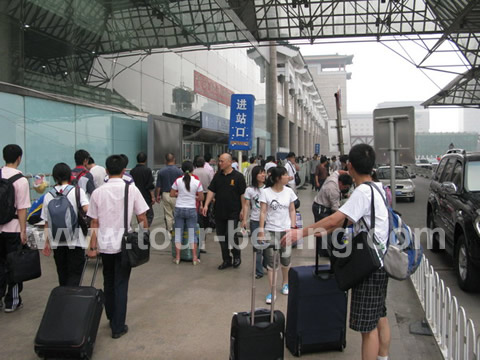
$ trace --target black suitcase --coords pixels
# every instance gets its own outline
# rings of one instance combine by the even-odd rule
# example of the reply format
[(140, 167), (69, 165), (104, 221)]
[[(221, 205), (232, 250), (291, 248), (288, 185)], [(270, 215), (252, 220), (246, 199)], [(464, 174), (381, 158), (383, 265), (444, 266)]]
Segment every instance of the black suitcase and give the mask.
[[(42, 358), (58, 358), (91, 359), (104, 304), (104, 296), (103, 291), (95, 288), (94, 284), (99, 264), (99, 257), (97, 257), (94, 274), (92, 280), (91, 286), (60, 286), (53, 289), (48, 300), (45, 311), (35, 338), (34, 348), (37, 355)], [(85, 273), (88, 261), (86, 260), (82, 275), (82, 280)]]
[[(272, 300), (271, 309), (255, 309), (255, 280), (256, 252), (254, 251), (253, 259), (252, 292), (251, 311), (247, 312), (235, 313), (232, 319), (231, 327), (230, 346), (230, 360), (282, 360), (284, 357), (284, 340), (285, 318), (282, 312), (274, 309), (276, 292), (276, 271), (274, 271), (272, 291)], [(279, 263), (280, 257), (275, 256), (275, 263)], [(275, 251), (276, 256), (280, 251)]]
[(286, 345), (293, 355), (300, 356), (304, 353), (336, 349), (342, 351), (346, 345), (347, 292), (340, 290), (329, 265), (318, 265), (318, 255), (315, 265), (294, 267), (289, 270), (289, 291), (287, 312)]

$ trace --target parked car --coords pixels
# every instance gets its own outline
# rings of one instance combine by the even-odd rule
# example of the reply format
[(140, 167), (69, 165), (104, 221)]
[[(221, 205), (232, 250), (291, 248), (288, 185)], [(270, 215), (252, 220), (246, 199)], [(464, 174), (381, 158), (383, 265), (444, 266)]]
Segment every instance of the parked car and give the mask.
[[(430, 229), (441, 228), (445, 233), (445, 251), (454, 258), (455, 268), (459, 285), (464, 291), (474, 291), (480, 289), (479, 273), (480, 265), (480, 152), (473, 153), (456, 151), (444, 155), (432, 177), (427, 206), (427, 224)], [(432, 251), (440, 251), (440, 235), (437, 231), (432, 233)]]
[[(392, 191), (392, 197), (395, 193), (396, 198), (406, 198), (411, 202), (415, 202), (415, 185), (412, 179), (415, 178), (415, 175), (410, 175), (408, 171), (402, 166), (396, 166), (395, 169), (395, 192)], [(390, 166), (381, 166), (376, 169), (377, 176), (384, 186), (390, 187)]]

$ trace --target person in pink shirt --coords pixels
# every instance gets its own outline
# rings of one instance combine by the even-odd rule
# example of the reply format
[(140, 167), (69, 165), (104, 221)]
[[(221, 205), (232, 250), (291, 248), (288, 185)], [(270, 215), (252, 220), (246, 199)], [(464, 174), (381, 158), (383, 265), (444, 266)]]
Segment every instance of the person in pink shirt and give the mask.
[(128, 332), (128, 327), (125, 323), (127, 310), (128, 287), (131, 270), (129, 266), (122, 265), (121, 243), (124, 232), (124, 213), (125, 187), (128, 186), (128, 199), (127, 220), (128, 232), (132, 231), (130, 225), (134, 212), (138, 222), (143, 228), (148, 230), (148, 225), (146, 214), (149, 208), (141, 193), (135, 185), (131, 185), (122, 180), (125, 170), (125, 162), (120, 155), (110, 155), (106, 161), (106, 169), (109, 176), (109, 181), (95, 190), (92, 194), (87, 214), (92, 220), (91, 224), (92, 234), (89, 248), (87, 253), (88, 257), (96, 257), (99, 253), (102, 256), (106, 315), (109, 320), (112, 333), (112, 338), (117, 339), (124, 335)]
[(23, 288), (23, 283), (10, 283), (7, 278), (6, 267), (6, 260), (7, 254), (16, 251), (20, 248), (21, 244), (25, 244), (27, 239), (26, 234), (26, 225), (27, 209), (31, 206), (28, 180), (22, 175), (21, 171), (17, 169), (21, 162), (23, 153), (21, 147), (15, 144), (10, 144), (3, 147), (3, 155), (6, 165), (0, 169), (0, 178), (4, 179), (8, 179), (12, 178), (13, 184), (15, 203), (15, 214), (13, 218), (7, 222), (0, 224), (0, 309), (2, 306), (2, 297), (5, 306), (4, 313), (11, 313), (23, 307), (22, 300), (20, 294)]

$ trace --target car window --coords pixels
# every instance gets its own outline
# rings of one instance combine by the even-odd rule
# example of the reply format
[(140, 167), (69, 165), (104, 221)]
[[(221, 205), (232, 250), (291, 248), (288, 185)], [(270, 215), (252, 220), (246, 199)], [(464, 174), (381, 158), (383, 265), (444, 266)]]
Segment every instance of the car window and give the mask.
[(448, 160), (448, 158), (443, 158), (437, 167), (437, 170), (434, 176), (434, 180), (438, 180), (442, 174), (444, 168), (446, 163)]
[(469, 161), (466, 166), (465, 181), (465, 189), (468, 191), (480, 191), (480, 161)]
[(451, 179), (451, 176), (454, 164), (455, 164), (455, 159), (451, 158), (447, 163), (443, 172), (439, 180), (440, 183), (442, 183)]
[[(409, 179), (410, 177), (409, 173), (403, 168), (396, 168), (395, 171), (395, 178), (398, 179)], [(377, 170), (377, 175), (378, 179), (390, 179), (390, 168), (381, 168)]]
[(460, 189), (462, 182), (462, 171), (463, 167), (461, 162), (459, 161), (457, 161), (454, 168), (451, 180), (457, 187), (459, 189)]

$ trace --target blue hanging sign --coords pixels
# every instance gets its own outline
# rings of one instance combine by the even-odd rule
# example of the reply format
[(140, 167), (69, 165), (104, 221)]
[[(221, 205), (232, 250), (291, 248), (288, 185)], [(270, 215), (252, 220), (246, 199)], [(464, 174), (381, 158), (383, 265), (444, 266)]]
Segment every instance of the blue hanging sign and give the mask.
[(253, 95), (247, 94), (233, 94), (231, 97), (231, 104), (229, 134), (229, 150), (252, 150), (254, 115), (254, 103), (255, 99)]
[(314, 153), (320, 155), (320, 144), (318, 143), (315, 144)]

